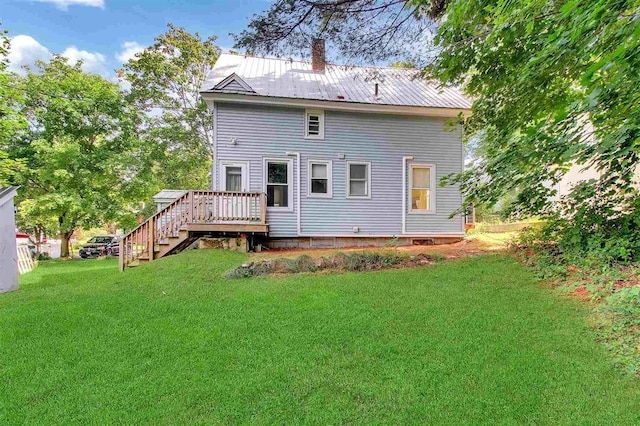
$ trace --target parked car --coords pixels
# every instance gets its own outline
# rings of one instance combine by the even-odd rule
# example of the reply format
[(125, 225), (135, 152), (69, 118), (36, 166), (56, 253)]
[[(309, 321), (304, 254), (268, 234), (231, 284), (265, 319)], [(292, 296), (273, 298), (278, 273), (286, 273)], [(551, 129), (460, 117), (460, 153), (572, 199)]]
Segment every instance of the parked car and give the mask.
[(120, 239), (118, 236), (108, 235), (93, 236), (88, 242), (80, 247), (79, 252), (80, 257), (85, 258), (89, 258), (101, 256), (106, 256), (110, 255), (117, 256), (119, 255), (119, 243)]

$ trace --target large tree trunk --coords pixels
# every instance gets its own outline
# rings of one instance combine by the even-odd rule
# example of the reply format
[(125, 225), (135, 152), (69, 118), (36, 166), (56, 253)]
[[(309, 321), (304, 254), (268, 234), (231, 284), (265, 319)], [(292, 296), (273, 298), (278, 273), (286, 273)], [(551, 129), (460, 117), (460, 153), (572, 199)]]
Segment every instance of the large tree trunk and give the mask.
[(61, 250), (60, 257), (63, 258), (70, 258), (71, 256), (70, 250), (70, 246), (69, 242), (71, 237), (72, 236), (74, 231), (72, 230), (70, 231), (62, 232), (61, 235)]

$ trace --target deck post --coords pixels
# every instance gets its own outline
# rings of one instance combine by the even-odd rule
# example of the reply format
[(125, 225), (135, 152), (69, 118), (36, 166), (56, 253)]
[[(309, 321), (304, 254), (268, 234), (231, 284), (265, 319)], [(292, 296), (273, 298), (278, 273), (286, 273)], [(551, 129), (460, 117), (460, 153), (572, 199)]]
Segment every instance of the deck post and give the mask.
[(125, 238), (121, 238), (119, 242), (119, 269), (121, 272), (124, 271), (125, 267), (125, 257), (126, 255), (125, 250), (125, 246), (124, 242)]
[(262, 193), (261, 195), (260, 193), (261, 211), (261, 224), (265, 224), (266, 222), (266, 209), (267, 205), (266, 194)]
[(194, 195), (193, 191), (190, 190), (188, 193), (188, 205), (189, 205), (188, 209), (187, 222), (190, 223), (194, 222), (195, 212), (194, 199)]
[(149, 262), (150, 261), (154, 260), (154, 254), (155, 240), (154, 242), (155, 237), (154, 222), (155, 222), (154, 218), (151, 218), (148, 223), (148, 239), (147, 244), (148, 242), (147, 250), (149, 258)]

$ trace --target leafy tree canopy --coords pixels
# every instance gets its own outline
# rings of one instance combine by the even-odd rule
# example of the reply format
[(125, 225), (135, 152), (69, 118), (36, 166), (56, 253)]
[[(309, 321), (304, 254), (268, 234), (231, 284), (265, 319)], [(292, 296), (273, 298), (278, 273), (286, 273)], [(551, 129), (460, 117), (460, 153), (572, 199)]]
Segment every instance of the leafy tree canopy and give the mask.
[(154, 44), (132, 58), (124, 67), (123, 74), (131, 86), (128, 98), (131, 103), (146, 114), (143, 125), (139, 129), (141, 137), (150, 140), (149, 146), (155, 146), (156, 165), (154, 171), (156, 175), (157, 188), (208, 188), (213, 154), (213, 118), (205, 103), (200, 99), (199, 92), (209, 71), (216, 61), (220, 52), (215, 43), (216, 37), (210, 37), (203, 40), (199, 34), (192, 34), (183, 29), (169, 24), (167, 31), (157, 37)]
[(110, 221), (131, 222), (136, 208), (134, 201), (141, 198), (146, 189), (148, 170), (145, 153), (135, 135), (137, 112), (129, 107), (118, 85), (96, 75), (83, 73), (80, 62), (73, 67), (62, 56), (54, 56), (49, 63), (39, 62), (36, 72), (28, 74), (20, 83), (23, 95), (22, 110), (29, 124), (28, 129), (4, 144), (10, 159), (23, 162), (25, 167), (12, 170), (9, 180), (22, 186), (19, 195), (19, 221), (25, 226), (58, 231), (63, 238), (62, 256), (68, 256), (68, 240), (76, 228), (97, 226)]
[(474, 100), (472, 116), (464, 123), (467, 137), (477, 148), (478, 158), (464, 173), (447, 181), (460, 183), (469, 200), (492, 204), (508, 193), (519, 193), (510, 210), (522, 214), (539, 214), (549, 208), (555, 184), (572, 164), (596, 167), (603, 178), (591, 183), (600, 189), (592, 193), (622, 202), (635, 192), (632, 185), (639, 158), (640, 128), (640, 0), (455, 0), (447, 1), (413, 0), (342, 0), (328, 1), (280, 0), (251, 21), (248, 29), (237, 37), (238, 45), (252, 51), (278, 54), (308, 47), (310, 37), (323, 37), (331, 41), (342, 56), (369, 59), (415, 59), (406, 52), (407, 40), (422, 40), (419, 36), (428, 28), (436, 29), (432, 46), (427, 49), (435, 53), (425, 70), (426, 77), (436, 77), (444, 84), (460, 85)]
[(8, 63), (7, 58), (10, 42), (8, 35), (6, 30), (0, 30), (0, 186), (5, 186), (10, 184), (9, 175), (12, 171), (22, 166), (21, 162), (9, 157), (7, 150), (9, 142), (21, 131), (27, 127), (26, 117), (22, 114), (20, 106), (22, 99), (22, 95), (17, 75), (8, 72), (7, 67)]
[(440, 15), (445, 8), (445, 0), (279, 0), (274, 2), (268, 10), (261, 14), (253, 17), (246, 30), (235, 36), (236, 46), (250, 52), (279, 55), (292, 54), (307, 56), (310, 50), (311, 38), (318, 37), (331, 40), (338, 53), (350, 63), (361, 59), (366, 61), (375, 62), (392, 58), (403, 60), (409, 60), (413, 63), (423, 63), (434, 54), (427, 41), (432, 37), (436, 23), (431, 19)]
[(476, 99), (472, 115), (467, 124), (467, 134), (479, 138), (481, 157), (469, 171), (457, 178), (471, 199), (495, 202), (506, 192), (516, 190), (519, 195), (512, 207), (522, 214), (544, 212), (549, 206), (554, 186), (572, 164), (592, 166), (600, 171), (602, 178), (593, 184), (601, 187), (600, 196), (624, 200), (633, 190), (632, 185), (639, 158), (640, 126), (640, 0), (586, 0), (548, 1), (530, 0), (514, 2), (465, 0), (451, 3), (435, 41), (443, 50), (429, 71), (448, 84), (461, 84)]

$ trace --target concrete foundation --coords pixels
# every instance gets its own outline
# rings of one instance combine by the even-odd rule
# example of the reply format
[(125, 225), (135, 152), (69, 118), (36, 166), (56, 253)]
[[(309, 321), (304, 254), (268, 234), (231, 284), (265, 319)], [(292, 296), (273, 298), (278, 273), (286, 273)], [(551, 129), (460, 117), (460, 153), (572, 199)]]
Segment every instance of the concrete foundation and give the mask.
[(265, 247), (275, 249), (305, 249), (328, 248), (367, 247), (390, 247), (412, 245), (434, 245), (455, 243), (461, 241), (463, 237), (431, 237), (409, 238), (401, 238), (395, 239), (375, 237), (300, 237), (298, 238), (281, 238), (277, 239), (271, 238), (264, 242)]
[[(375, 237), (300, 237), (298, 238), (272, 238), (261, 241), (256, 247), (258, 251), (260, 246), (272, 249), (334, 249), (360, 247), (370, 247), (374, 248), (387, 247), (391, 248), (399, 246), (416, 245), (437, 245), (454, 243), (462, 240), (462, 237), (439, 237), (401, 238), (395, 239)], [(241, 237), (223, 238), (217, 238), (203, 237), (198, 240), (197, 244), (197, 248), (204, 249), (222, 249), (242, 252), (246, 252), (250, 249), (246, 238)]]
[(198, 248), (203, 249), (223, 249), (241, 252), (247, 252), (248, 248), (247, 239), (242, 237), (224, 238), (211, 238), (203, 237), (198, 240)]

